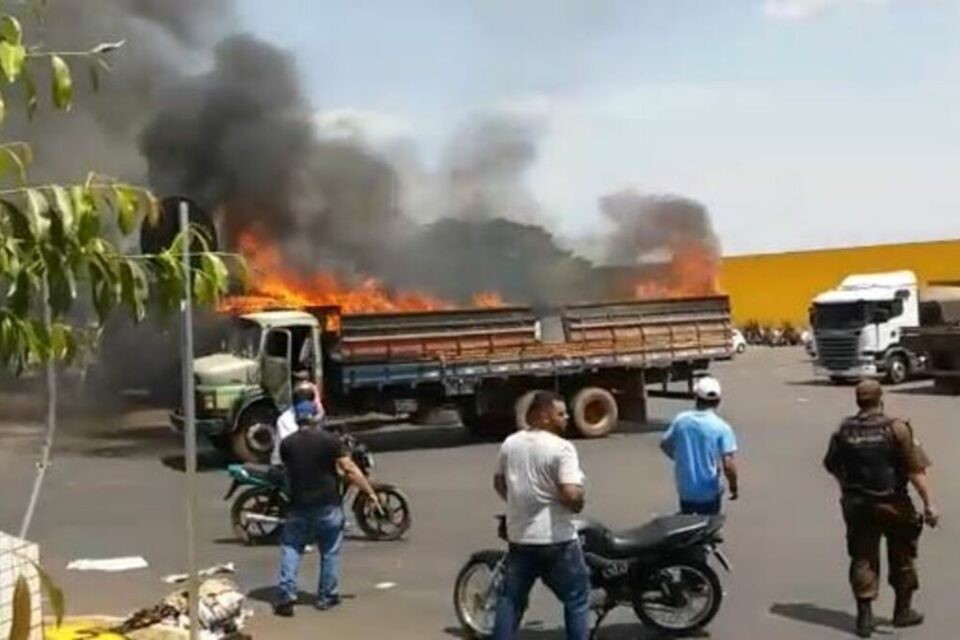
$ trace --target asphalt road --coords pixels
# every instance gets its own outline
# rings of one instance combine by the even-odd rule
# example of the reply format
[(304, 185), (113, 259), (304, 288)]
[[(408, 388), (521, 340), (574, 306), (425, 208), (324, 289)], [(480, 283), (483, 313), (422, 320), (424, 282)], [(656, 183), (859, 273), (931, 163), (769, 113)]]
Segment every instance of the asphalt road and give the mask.
[[(852, 389), (815, 383), (801, 351), (758, 349), (715, 369), (726, 389), (722, 412), (738, 430), (742, 452), (742, 499), (730, 505), (725, 549), (735, 568), (725, 579), (726, 600), (709, 633), (716, 639), (826, 640), (850, 637), (852, 603), (846, 585), (846, 559), (835, 485), (819, 468), (829, 432), (852, 405)], [(368, 435), (377, 453), (378, 476), (401, 485), (411, 499), (415, 522), (407, 540), (396, 543), (347, 542), (344, 557), (344, 606), (324, 614), (302, 605), (294, 620), (277, 620), (268, 613), (278, 554), (276, 548), (246, 548), (234, 542), (222, 496), (229, 483), (213, 456), (204, 455), (200, 486), (200, 555), (203, 565), (234, 561), (256, 612), (251, 628), (257, 638), (329, 637), (419, 639), (460, 637), (450, 601), (455, 573), (473, 550), (499, 546), (492, 517), (502, 510), (489, 485), (496, 444), (471, 442), (459, 428), (405, 428)], [(184, 570), (184, 479), (179, 445), (156, 411), (139, 411), (116, 418), (68, 420), (31, 536), (40, 542), (43, 560), (67, 591), (68, 608), (74, 613), (121, 614), (153, 603), (167, 592), (159, 577)], [(888, 392), (887, 405), (891, 413), (909, 416), (934, 461), (933, 482), (944, 519), (940, 529), (925, 533), (921, 545), (921, 606), (929, 616), (925, 627), (881, 637), (939, 640), (952, 637), (960, 618), (954, 602), (960, 566), (960, 471), (953, 463), (960, 453), (957, 413), (960, 399), (934, 395), (921, 383)], [(683, 402), (654, 401), (652, 425), (626, 427), (625, 431), (603, 440), (576, 442), (588, 477), (588, 512), (613, 527), (628, 527), (675, 508), (670, 469), (657, 448), (659, 430)], [(38, 427), (11, 418), (0, 426), (1, 529), (16, 531), (29, 486)], [(544, 592), (537, 592), (522, 638), (541, 640), (562, 639), (560, 609)], [(143, 555), (150, 569), (120, 574), (85, 574), (64, 570), (71, 558)], [(610, 640), (650, 638), (625, 609), (613, 614), (600, 637)], [(313, 588), (317, 569), (311, 556), (301, 576), (306, 592)], [(879, 603), (880, 614), (889, 615), (892, 596), (885, 592)]]

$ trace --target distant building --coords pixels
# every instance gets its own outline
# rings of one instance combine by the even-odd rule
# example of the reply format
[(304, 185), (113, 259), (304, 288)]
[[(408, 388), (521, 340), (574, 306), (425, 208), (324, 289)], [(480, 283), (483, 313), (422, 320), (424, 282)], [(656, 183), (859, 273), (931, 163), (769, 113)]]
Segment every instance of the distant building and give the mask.
[(802, 327), (808, 323), (808, 307), (813, 295), (837, 285), (847, 274), (903, 270), (913, 270), (922, 284), (960, 281), (960, 239), (943, 241), (807, 251), (724, 257), (721, 265), (720, 288), (731, 297), (735, 323), (742, 324), (755, 319), (763, 324), (777, 324), (786, 321)]

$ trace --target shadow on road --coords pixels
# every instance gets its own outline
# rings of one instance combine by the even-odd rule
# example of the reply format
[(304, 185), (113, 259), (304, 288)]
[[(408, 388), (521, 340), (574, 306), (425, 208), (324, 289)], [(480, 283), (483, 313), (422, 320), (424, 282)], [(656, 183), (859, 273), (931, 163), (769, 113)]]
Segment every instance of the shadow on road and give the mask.
[[(855, 628), (856, 620), (855, 616), (848, 612), (825, 608), (811, 603), (776, 603), (770, 609), (770, 613), (783, 617), (808, 624), (829, 628), (851, 634)], [(879, 618), (875, 621), (879, 624), (884, 624), (889, 622)]]
[(930, 384), (916, 385), (908, 387), (894, 389), (889, 392), (898, 395), (929, 396), (957, 397), (957, 393), (952, 393), (948, 390), (937, 386), (931, 383)]
[(822, 379), (809, 379), (805, 380), (792, 380), (785, 383), (788, 386), (819, 387), (836, 387), (841, 388), (847, 386), (852, 386), (856, 382), (855, 380), (847, 381), (839, 381), (835, 382), (830, 380)]
[[(619, 623), (608, 625), (603, 625), (595, 637), (596, 640), (660, 640), (667, 637), (645, 629), (639, 623)], [(530, 627), (535, 623), (523, 626), (517, 636), (519, 640), (564, 640), (566, 636), (563, 628), (542, 629)], [(449, 627), (444, 629), (444, 633), (453, 638), (459, 638), (469, 640), (473, 637), (458, 627)], [(691, 636), (699, 638), (708, 638), (708, 634), (704, 633), (703, 635)]]
[[(357, 432), (353, 433), (375, 453), (454, 448), (482, 445), (499, 442), (502, 438), (494, 437), (482, 437), (472, 434), (462, 426), (455, 425), (429, 426), (408, 425)], [(669, 422), (662, 420), (655, 420), (644, 423), (621, 421), (614, 434), (641, 434), (663, 432), (669, 426)]]
[[(277, 601), (278, 594), (277, 587), (273, 585), (270, 585), (253, 589), (246, 594), (249, 599), (260, 602), (272, 605)], [(310, 607), (316, 600), (316, 592), (308, 592), (301, 589), (298, 594), (298, 605), (302, 607)], [(356, 594), (341, 594), (341, 600), (352, 600), (356, 598)]]
[[(197, 458), (197, 468), (198, 472), (222, 471), (233, 461), (228, 457), (219, 451), (212, 449), (198, 451)], [(186, 468), (185, 463), (185, 457), (183, 453), (162, 456), (161, 460), (162, 464), (169, 469), (180, 472), (185, 472)]]

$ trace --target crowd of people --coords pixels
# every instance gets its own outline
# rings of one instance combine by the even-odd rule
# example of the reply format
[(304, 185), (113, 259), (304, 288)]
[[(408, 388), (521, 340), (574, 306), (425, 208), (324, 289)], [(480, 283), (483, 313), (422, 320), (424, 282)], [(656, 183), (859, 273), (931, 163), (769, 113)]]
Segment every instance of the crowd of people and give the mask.
[[(506, 504), (506, 527), (509, 551), (497, 602), (493, 639), (515, 639), (532, 586), (540, 579), (563, 605), (567, 640), (586, 640), (589, 636), (589, 575), (574, 520), (586, 505), (586, 480), (574, 443), (563, 437), (568, 421), (566, 402), (553, 392), (537, 391), (530, 406), (525, 428), (510, 435), (500, 446), (493, 477), (493, 489)], [(838, 481), (850, 560), (849, 580), (857, 604), (856, 635), (870, 638), (875, 626), (872, 605), (879, 591), (881, 537), (887, 540), (889, 581), (896, 595), (893, 626), (914, 627), (925, 619), (911, 605), (919, 584), (915, 563), (922, 526), (937, 526), (938, 518), (927, 476), (930, 462), (907, 421), (885, 415), (881, 384), (869, 379), (856, 386), (857, 413), (843, 420), (829, 442), (823, 466)], [(344, 523), (339, 487), (342, 478), (357, 485), (379, 509), (376, 493), (346, 453), (337, 436), (322, 429), (323, 408), (317, 388), (303, 380), (294, 388), (292, 405), (278, 421), (279, 438), (274, 462), (286, 466), (292, 501), (282, 534), (277, 616), (292, 616), (298, 593), (298, 567), (307, 544), (317, 544), (321, 565), (316, 605), (321, 611), (339, 604), (339, 562)], [(694, 387), (695, 407), (676, 416), (660, 440), (661, 450), (673, 463), (679, 513), (710, 516), (722, 513), (724, 500), (737, 500), (741, 494), (737, 462), (738, 442), (733, 428), (717, 413), (722, 400), (721, 382), (710, 376), (699, 378)], [(907, 487), (913, 486), (923, 505), (922, 513), (916, 512)]]

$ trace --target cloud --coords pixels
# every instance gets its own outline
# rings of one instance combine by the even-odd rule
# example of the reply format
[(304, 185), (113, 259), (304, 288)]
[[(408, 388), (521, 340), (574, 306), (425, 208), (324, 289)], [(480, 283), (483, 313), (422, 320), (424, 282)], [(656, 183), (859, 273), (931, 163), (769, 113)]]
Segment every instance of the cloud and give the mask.
[(314, 119), (316, 130), (322, 139), (336, 141), (346, 141), (378, 147), (413, 137), (414, 127), (410, 121), (398, 115), (370, 110), (350, 108), (335, 108), (316, 112)]
[(829, 11), (843, 6), (866, 5), (878, 6), (888, 4), (890, 0), (764, 0), (763, 11), (769, 18), (785, 21), (801, 21), (817, 17)]

